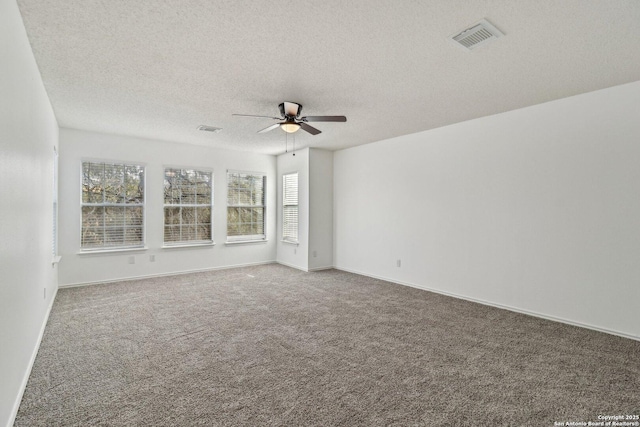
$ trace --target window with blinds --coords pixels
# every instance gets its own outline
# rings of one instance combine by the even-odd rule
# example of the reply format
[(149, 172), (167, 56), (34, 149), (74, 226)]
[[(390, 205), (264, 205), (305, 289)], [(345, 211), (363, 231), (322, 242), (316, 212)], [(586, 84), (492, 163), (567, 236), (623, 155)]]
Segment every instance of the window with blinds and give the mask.
[(82, 201), (81, 206), (82, 216), (81, 239), (81, 250), (87, 250), (144, 247), (144, 167), (140, 165), (117, 163), (95, 162), (82, 162)]
[(164, 179), (164, 245), (196, 244), (200, 243), (204, 244), (212, 242), (212, 225), (213, 177), (211, 172), (201, 171), (190, 169), (180, 169), (166, 168)]
[(53, 186), (52, 190), (53, 192), (52, 196), (53, 204), (52, 208), (53, 210), (52, 220), (53, 224), (52, 239), (52, 252), (53, 258), (57, 257), (58, 253), (58, 230), (57, 232), (58, 224), (58, 157), (58, 152), (54, 146), (53, 157)]
[(236, 172), (228, 171), (227, 176), (227, 241), (262, 240), (266, 239), (265, 228), (265, 199), (266, 179), (266, 175), (247, 172)]
[(283, 175), (283, 241), (298, 243), (298, 172), (295, 173), (287, 174)]

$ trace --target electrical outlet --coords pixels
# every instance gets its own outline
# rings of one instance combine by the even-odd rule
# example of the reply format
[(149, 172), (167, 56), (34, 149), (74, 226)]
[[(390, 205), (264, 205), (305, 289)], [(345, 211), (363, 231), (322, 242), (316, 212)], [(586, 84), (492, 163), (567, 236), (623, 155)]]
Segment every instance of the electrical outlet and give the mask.
[(401, 261), (399, 258), (397, 261), (397, 267), (401, 267)]
[(154, 262), (156, 261), (155, 256), (156, 255), (150, 255), (149, 258), (150, 262)]
[(297, 254), (297, 248), (294, 248), (294, 249), (293, 253), (296, 254)]
[(317, 256), (317, 251), (314, 250), (313, 253), (313, 257), (316, 258)]
[(135, 256), (130, 256), (128, 259), (128, 263), (131, 264), (135, 264)]

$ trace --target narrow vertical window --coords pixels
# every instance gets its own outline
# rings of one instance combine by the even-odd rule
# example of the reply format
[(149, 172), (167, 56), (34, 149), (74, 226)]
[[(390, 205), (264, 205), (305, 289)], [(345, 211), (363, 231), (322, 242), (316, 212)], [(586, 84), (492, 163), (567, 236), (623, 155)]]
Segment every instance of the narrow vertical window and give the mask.
[(266, 176), (262, 174), (243, 172), (227, 172), (227, 241), (235, 241), (266, 240), (265, 227), (265, 200)]
[(298, 173), (292, 173), (283, 175), (283, 213), (282, 217), (283, 223), (282, 225), (283, 233), (282, 237), (284, 241), (298, 243)]
[(58, 255), (58, 152), (54, 146), (53, 159), (53, 182), (52, 207), (53, 211), (52, 218), (53, 222), (52, 241), (52, 253), (54, 261)]
[(144, 247), (144, 204), (145, 200), (144, 181), (145, 172), (143, 166), (134, 164), (95, 162), (82, 162), (82, 200), (81, 207), (82, 213), (81, 250), (130, 248)]
[(164, 245), (203, 244), (212, 243), (212, 225), (213, 177), (211, 172), (188, 169), (182, 169), (166, 168), (164, 179)]

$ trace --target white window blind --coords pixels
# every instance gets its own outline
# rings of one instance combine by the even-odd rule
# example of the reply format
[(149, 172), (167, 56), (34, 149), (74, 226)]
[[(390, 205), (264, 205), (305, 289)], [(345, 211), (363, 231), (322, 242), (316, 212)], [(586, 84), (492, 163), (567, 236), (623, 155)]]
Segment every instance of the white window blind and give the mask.
[(52, 217), (53, 223), (52, 248), (52, 254), (54, 258), (58, 255), (58, 230), (57, 232), (58, 224), (58, 152), (54, 146), (53, 165), (53, 207), (53, 213)]
[(190, 169), (180, 169), (166, 168), (164, 182), (164, 243), (168, 245), (190, 243), (212, 243), (212, 225), (213, 177), (211, 172), (201, 171)]
[(290, 174), (283, 175), (283, 240), (298, 243), (298, 173), (292, 173)]
[(87, 250), (140, 247), (144, 246), (144, 167), (140, 165), (115, 163), (82, 162), (82, 201), (81, 205), (82, 215), (81, 250)]
[(266, 175), (246, 172), (230, 172), (227, 173), (227, 241), (256, 240), (265, 239), (265, 199)]

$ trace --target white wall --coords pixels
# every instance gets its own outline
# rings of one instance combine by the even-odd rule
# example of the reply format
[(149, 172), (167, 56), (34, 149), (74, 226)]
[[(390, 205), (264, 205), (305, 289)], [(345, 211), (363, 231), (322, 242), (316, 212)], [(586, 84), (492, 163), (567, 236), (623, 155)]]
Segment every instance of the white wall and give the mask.
[[(309, 237), (309, 148), (305, 148), (294, 153), (289, 152), (278, 156), (277, 161), (278, 186), (277, 205), (277, 262), (292, 267), (307, 271), (309, 267), (308, 257)], [(283, 211), (282, 178), (284, 174), (292, 173), (298, 172), (299, 205), (298, 209), (299, 215), (298, 245), (282, 241), (282, 219)]]
[[(278, 156), (278, 185), (277, 262), (306, 271), (329, 268), (333, 267), (333, 152), (312, 148), (307, 148), (295, 152), (295, 156), (291, 153), (286, 153)], [(298, 172), (299, 210), (299, 237), (297, 245), (282, 241), (282, 224), (283, 206), (282, 183), (283, 175), (294, 172)]]
[[(200, 146), (102, 134), (62, 128), (60, 132), (60, 250), (62, 257), (59, 280), (61, 286), (113, 280), (269, 262), (274, 262), (276, 258), (276, 156), (216, 149)], [(145, 210), (147, 250), (132, 252), (120, 252), (105, 254), (80, 254), (80, 232), (81, 164), (84, 159), (98, 159), (141, 163), (146, 165), (146, 203)], [(214, 176), (214, 246), (163, 249), (163, 179), (165, 166), (212, 169)], [(226, 245), (226, 173), (228, 169), (266, 173), (267, 177), (267, 243)], [(133, 256), (136, 264), (130, 264), (129, 260)], [(153, 254), (156, 262), (150, 261)]]
[(309, 249), (309, 270), (315, 270), (333, 267), (333, 152), (312, 148), (309, 153)]
[(334, 153), (335, 241), (335, 267), (555, 318), (636, 338), (640, 337), (640, 318), (637, 314), (640, 289), (640, 81), (628, 84), (428, 131), (344, 150)]
[(52, 243), (53, 151), (58, 139), (58, 127), (29, 44), (16, 1), (1, 1), (0, 7), (0, 168), (2, 175), (0, 182), (0, 272), (0, 425), (12, 425), (33, 362), (57, 287), (57, 269), (52, 263)]

